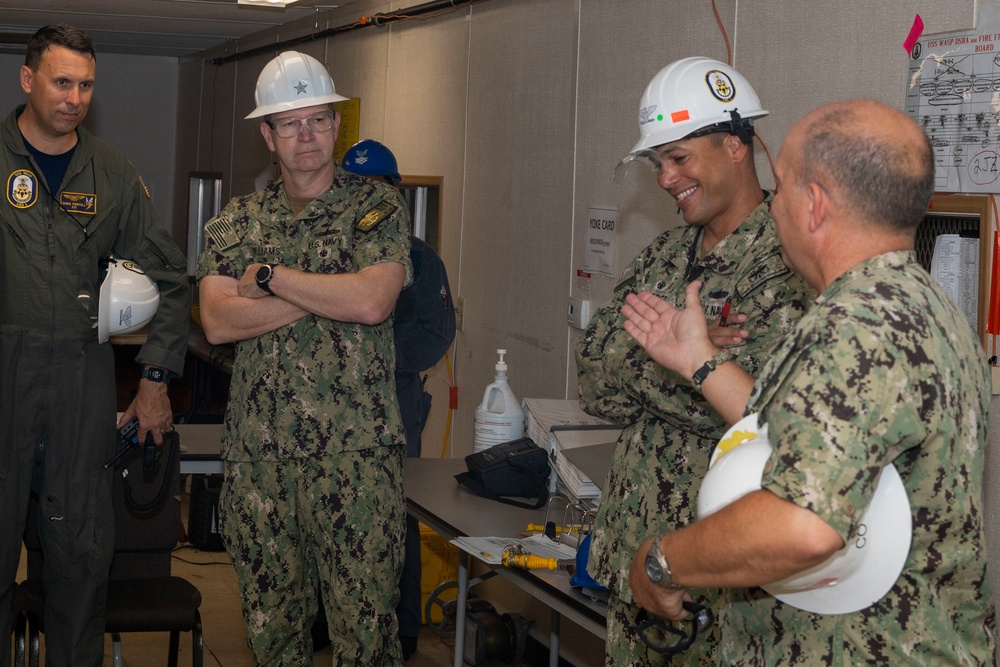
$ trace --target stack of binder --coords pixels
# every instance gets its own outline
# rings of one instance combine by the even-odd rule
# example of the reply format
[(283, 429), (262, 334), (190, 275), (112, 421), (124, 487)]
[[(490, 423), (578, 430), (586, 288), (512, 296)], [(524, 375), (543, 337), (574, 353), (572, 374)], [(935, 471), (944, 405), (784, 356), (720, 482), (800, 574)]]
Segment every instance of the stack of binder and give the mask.
[(555, 474), (550, 477), (550, 492), (558, 493), (574, 501), (591, 501), (595, 504), (599, 502), (602, 489), (621, 428), (601, 419), (587, 414), (581, 409), (577, 400), (525, 398), (521, 403), (525, 413), (526, 434), (531, 440), (548, 451), (550, 463)]

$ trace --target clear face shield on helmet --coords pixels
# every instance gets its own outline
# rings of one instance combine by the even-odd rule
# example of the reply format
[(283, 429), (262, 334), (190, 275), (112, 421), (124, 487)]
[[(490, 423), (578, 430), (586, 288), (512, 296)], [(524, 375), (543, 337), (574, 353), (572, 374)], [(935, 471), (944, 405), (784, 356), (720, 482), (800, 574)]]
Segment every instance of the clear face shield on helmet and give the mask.
[[(723, 133), (736, 135), (744, 144), (752, 144), (754, 136), (754, 129), (750, 119), (741, 118), (737, 108), (730, 112), (731, 118), (729, 122), (711, 125), (692, 132), (677, 141), (685, 141), (704, 136)], [(660, 152), (661, 146), (635, 150), (624, 157), (614, 168), (613, 179), (615, 183), (623, 182), (627, 179), (631, 166), (638, 164), (658, 175), (662, 169), (663, 157)]]
[(626, 155), (615, 167), (613, 173), (613, 181), (616, 183), (622, 183), (629, 179), (629, 174), (635, 165), (641, 165), (641, 167), (655, 174), (659, 174), (661, 167), (661, 160), (659, 155), (655, 149), (645, 149)]

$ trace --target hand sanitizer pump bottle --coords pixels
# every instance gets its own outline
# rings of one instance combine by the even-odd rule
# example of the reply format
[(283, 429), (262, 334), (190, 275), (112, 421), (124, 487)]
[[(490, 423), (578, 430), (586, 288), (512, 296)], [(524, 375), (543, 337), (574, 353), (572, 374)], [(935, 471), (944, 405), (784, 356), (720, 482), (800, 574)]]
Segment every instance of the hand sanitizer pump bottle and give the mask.
[(524, 416), (520, 403), (507, 383), (507, 365), (505, 361), (506, 350), (497, 350), (499, 360), (495, 367), (495, 381), (486, 388), (482, 401), (475, 412), (474, 439), (474, 452), (479, 452), (492, 446), (522, 438), (524, 434)]

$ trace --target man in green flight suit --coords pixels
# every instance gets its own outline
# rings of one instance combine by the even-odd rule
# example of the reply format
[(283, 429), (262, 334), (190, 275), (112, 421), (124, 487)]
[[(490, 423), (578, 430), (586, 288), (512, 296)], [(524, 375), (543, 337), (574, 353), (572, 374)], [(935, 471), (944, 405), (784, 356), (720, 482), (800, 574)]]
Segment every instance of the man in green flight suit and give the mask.
[[(98, 324), (101, 267), (112, 257), (137, 263), (159, 290), (159, 306), (136, 360), (144, 366), (136, 397), (119, 422), (138, 417), (140, 442), (151, 432), (158, 445), (173, 419), (166, 383), (183, 372), (191, 297), (183, 256), (160, 221), (137, 171), (120, 151), (81, 127), (93, 97), (97, 59), (92, 41), (83, 31), (63, 24), (41, 27), (29, 40), (19, 79), (28, 101), (11, 112), (1, 127), (0, 167), (7, 189), (0, 205), (0, 250), (3, 256), (0, 296), (0, 513), (4, 539), (0, 562), (0, 632), (5, 647), (11, 635), (11, 596), (31, 494), (38, 494), (39, 534), (45, 562), (45, 635), (47, 664), (66, 666), (100, 664), (103, 656), (107, 581), (115, 543), (110, 471), (103, 466), (117, 448), (114, 352), (98, 335), (105, 325), (112, 331), (130, 314), (104, 307), (116, 319)], [(0, 666), (9, 663), (10, 650), (1, 649)]]
[[(682, 600), (702, 587), (727, 587), (727, 605), (721, 627), (720, 663), (730, 665), (994, 665), (995, 617), (984, 535), (983, 475), (987, 441), (989, 390), (986, 355), (966, 319), (916, 260), (913, 239), (934, 190), (934, 152), (922, 128), (902, 112), (868, 99), (828, 104), (808, 114), (789, 131), (775, 169), (779, 189), (772, 208), (787, 261), (821, 292), (813, 307), (778, 346), (749, 392), (749, 376), (733, 363), (723, 363), (703, 384), (705, 396), (731, 420), (755, 412), (772, 450), (749, 492), (684, 529), (657, 533), (635, 550), (629, 580), (638, 602), (657, 616), (680, 619)], [(695, 282), (681, 311), (648, 293), (628, 297), (626, 328), (654, 357), (685, 377), (719, 350), (706, 336)], [(909, 502), (910, 540), (885, 541), (865, 520), (892, 465)], [(823, 575), (829, 563), (870, 543), (881, 546), (831, 589)], [(760, 589), (807, 571), (820, 578), (816, 585), (782, 600)], [(839, 605), (852, 590), (859, 597), (841, 613), (823, 613), (822, 595)], [(903, 542), (899, 569), (886, 570), (887, 556)], [(646, 569), (652, 559), (654, 572), (670, 572), (669, 582), (654, 585)], [(879, 579), (887, 581), (883, 597), (868, 592)]]
[[(655, 168), (660, 186), (674, 197), (687, 225), (662, 233), (624, 272), (613, 296), (592, 319), (579, 344), (577, 354), (581, 406), (588, 412), (623, 426), (596, 520), (588, 571), (610, 590), (606, 660), (608, 666), (662, 665), (672, 658), (648, 649), (635, 629), (639, 610), (626, 581), (634, 550), (649, 536), (692, 523), (698, 488), (715, 444), (728, 427), (726, 421), (707, 403), (700, 391), (701, 376), (692, 381), (662, 368), (625, 332), (620, 311), (627, 295), (646, 289), (674, 303), (682, 302), (687, 284), (698, 279), (706, 284), (705, 318), (717, 320), (724, 312), (744, 329), (715, 328), (718, 342), (738, 343), (712, 358), (703, 373), (730, 358), (751, 374), (757, 373), (777, 340), (791, 328), (813, 299), (810, 288), (784, 265), (770, 212), (772, 196), (760, 188), (753, 160), (751, 119), (766, 115), (751, 85), (740, 73), (722, 62), (698, 57), (676, 61), (660, 71), (648, 85), (639, 107), (640, 140), (626, 160), (642, 160)], [(672, 659), (674, 664), (715, 665), (715, 634)], [(718, 611), (720, 592), (700, 591), (700, 602)]]
[(201, 315), (209, 342), (237, 342), (223, 444), (224, 484), (220, 500), (222, 533), (241, 586), (247, 637), (256, 665), (310, 665), (312, 650), (311, 627), (317, 612), (317, 589), (324, 605), (335, 664), (394, 665), (402, 663), (395, 610), (403, 555), (405, 504), (401, 478), (405, 438), (395, 395), (392, 311), (401, 289), (412, 281), (408, 212), (399, 194), (390, 186), (341, 170), (333, 155), (340, 120), (331, 103), (341, 100), (325, 67), (312, 56), (288, 50), (267, 63), (257, 79), (256, 108), (247, 118), (261, 118), (260, 131), (280, 164), (281, 178), (252, 194), (234, 199), (205, 227), (206, 247), (199, 260)]

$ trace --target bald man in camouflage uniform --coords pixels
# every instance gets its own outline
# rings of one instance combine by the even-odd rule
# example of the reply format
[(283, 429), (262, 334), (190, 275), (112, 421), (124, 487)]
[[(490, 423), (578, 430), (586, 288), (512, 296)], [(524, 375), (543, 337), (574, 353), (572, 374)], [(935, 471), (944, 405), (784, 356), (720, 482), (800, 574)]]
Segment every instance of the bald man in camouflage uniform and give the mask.
[(324, 604), (335, 665), (402, 665), (395, 611), (402, 562), (405, 506), (401, 475), (405, 438), (395, 396), (392, 309), (401, 288), (412, 280), (407, 207), (393, 187), (340, 170), (332, 155), (340, 118), (327, 103), (268, 114), (260, 129), (281, 167), (283, 178), (250, 195), (232, 200), (220, 216), (206, 224), (206, 247), (199, 264), (202, 321), (210, 342), (237, 341), (223, 446), (226, 477), (220, 504), (223, 537), (241, 586), (248, 641), (258, 665), (312, 665), (311, 627), (317, 612), (317, 588)]
[[(643, 568), (649, 541), (638, 550), (629, 575), (639, 603), (657, 615), (678, 619), (684, 588), (727, 585), (729, 603), (722, 617), (721, 661), (733, 665), (994, 664), (994, 609), (983, 532), (983, 477), (989, 393), (984, 351), (961, 313), (916, 260), (912, 239), (933, 191), (934, 158), (925, 134), (906, 114), (872, 101), (857, 100), (820, 107), (793, 127), (782, 148), (775, 173), (780, 187), (773, 209), (790, 264), (821, 292), (815, 306), (777, 348), (755, 384), (746, 409), (766, 424), (773, 451), (758, 489), (684, 530), (655, 538), (680, 589), (653, 586)], [(853, 614), (823, 615), (800, 610), (757, 588), (822, 563), (859, 534), (859, 520), (872, 499), (882, 469), (892, 462), (902, 478), (912, 513), (912, 541), (906, 562), (887, 595)], [(627, 327), (657, 359), (685, 375), (715, 349), (698, 319), (696, 288), (682, 313), (648, 294), (629, 299)], [(704, 383), (705, 395), (726, 415), (743, 411), (731, 390), (749, 378), (732, 364), (724, 364)]]
[[(659, 366), (622, 328), (621, 308), (627, 295), (646, 289), (672, 302), (683, 303), (685, 287), (693, 280), (705, 281), (705, 318), (717, 320), (728, 300), (732, 319), (742, 321), (742, 336), (726, 337), (724, 328), (718, 331), (721, 341), (747, 341), (720, 354), (713, 363), (732, 358), (752, 375), (758, 372), (775, 342), (795, 324), (813, 298), (813, 291), (784, 265), (770, 212), (771, 195), (761, 190), (754, 166), (750, 124), (733, 130), (729, 125), (698, 130), (697, 134), (657, 147), (650, 157), (659, 163), (659, 185), (680, 199), (686, 225), (664, 232), (625, 271), (613, 295), (590, 322), (577, 348), (577, 358), (581, 405), (587, 412), (623, 426), (595, 523), (588, 573), (610, 589), (606, 664), (610, 666), (666, 665), (668, 658), (646, 648), (634, 627), (639, 610), (627, 585), (627, 575), (633, 552), (649, 536), (692, 523), (698, 488), (715, 444), (727, 429), (727, 422), (710, 406), (692, 382)], [(715, 665), (715, 636), (673, 658), (673, 664)], [(718, 610), (719, 593), (699, 590), (699, 601)]]

